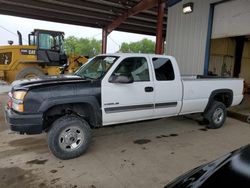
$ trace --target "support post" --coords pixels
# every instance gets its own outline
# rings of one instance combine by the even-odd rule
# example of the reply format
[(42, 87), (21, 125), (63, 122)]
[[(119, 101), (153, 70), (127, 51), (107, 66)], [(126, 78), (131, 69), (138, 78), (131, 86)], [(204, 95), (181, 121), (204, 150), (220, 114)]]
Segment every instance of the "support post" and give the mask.
[(162, 37), (162, 43), (161, 54), (164, 54), (165, 46), (165, 42), (166, 38), (164, 37)]
[(206, 46), (205, 57), (204, 66), (204, 70), (203, 75), (206, 76), (208, 75), (209, 68), (210, 52), (211, 45), (212, 33), (213, 24), (214, 10), (215, 4), (211, 4), (210, 7), (208, 21), (208, 27), (207, 31)]
[(162, 38), (163, 32), (163, 23), (164, 15), (165, 5), (165, 1), (158, 0), (158, 10), (157, 23), (156, 40), (155, 53), (158, 54), (162, 54), (163, 52), (163, 36)]
[(240, 37), (235, 37), (236, 45), (235, 54), (234, 69), (233, 76), (238, 78), (241, 71), (241, 65), (243, 52), (244, 48), (245, 38), (244, 36), (238, 36)]
[(102, 54), (105, 54), (107, 49), (107, 39), (108, 33), (106, 28), (103, 28), (102, 31)]

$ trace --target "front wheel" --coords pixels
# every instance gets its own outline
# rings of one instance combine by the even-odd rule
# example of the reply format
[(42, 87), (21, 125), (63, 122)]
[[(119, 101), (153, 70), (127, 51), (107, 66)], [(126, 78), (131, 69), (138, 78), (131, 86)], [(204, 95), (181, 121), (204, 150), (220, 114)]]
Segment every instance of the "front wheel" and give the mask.
[(64, 160), (78, 157), (84, 153), (87, 149), (90, 143), (91, 137), (91, 130), (89, 125), (86, 121), (81, 118), (77, 116), (71, 115), (67, 115), (58, 119), (53, 123), (51, 128), (48, 133), (48, 145), (50, 150), (56, 157)]
[(226, 111), (226, 107), (223, 103), (216, 101), (214, 101), (209, 109), (204, 114), (205, 119), (208, 120), (209, 124), (207, 126), (208, 128), (215, 129), (222, 127), (226, 119), (227, 112)]

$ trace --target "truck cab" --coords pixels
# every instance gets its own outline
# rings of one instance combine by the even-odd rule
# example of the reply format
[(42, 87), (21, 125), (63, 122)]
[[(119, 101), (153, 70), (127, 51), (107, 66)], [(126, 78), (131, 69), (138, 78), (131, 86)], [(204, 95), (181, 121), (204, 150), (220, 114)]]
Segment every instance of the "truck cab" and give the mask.
[[(153, 117), (157, 118), (159, 117), (177, 115), (179, 112), (181, 107), (182, 91), (182, 85), (179, 70), (174, 58), (168, 56), (156, 55), (128, 54), (123, 54), (123, 58), (112, 67), (102, 81), (102, 88), (103, 124), (109, 124), (120, 123), (126, 121), (133, 121), (143, 119), (150, 119)], [(132, 77), (133, 83), (120, 84), (118, 80), (120, 76)], [(112, 96), (110, 93), (112, 90)]]

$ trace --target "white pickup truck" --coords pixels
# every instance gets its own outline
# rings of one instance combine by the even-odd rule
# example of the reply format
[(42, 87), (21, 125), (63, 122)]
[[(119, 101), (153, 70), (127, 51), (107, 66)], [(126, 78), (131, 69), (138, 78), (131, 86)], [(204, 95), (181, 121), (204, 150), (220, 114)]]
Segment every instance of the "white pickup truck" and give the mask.
[(89, 61), (86, 65), (82, 66), (74, 75), (62, 75), (58, 76), (42, 77), (35, 79), (15, 81), (12, 85), (12, 90), (9, 94), (8, 106), (6, 108), (6, 118), (9, 123), (12, 130), (22, 133), (33, 134), (48, 132), (48, 141), (49, 147), (53, 154), (62, 159), (68, 159), (76, 157), (85, 152), (90, 142), (91, 136), (91, 128), (121, 123), (195, 113), (202, 113), (203, 117), (208, 121), (208, 128), (219, 128), (224, 124), (226, 116), (226, 108), (238, 104), (242, 101), (243, 79), (219, 78), (209, 78), (193, 76), (181, 77), (175, 58), (171, 56), (159, 55), (137, 54), (106, 54), (97, 56)]

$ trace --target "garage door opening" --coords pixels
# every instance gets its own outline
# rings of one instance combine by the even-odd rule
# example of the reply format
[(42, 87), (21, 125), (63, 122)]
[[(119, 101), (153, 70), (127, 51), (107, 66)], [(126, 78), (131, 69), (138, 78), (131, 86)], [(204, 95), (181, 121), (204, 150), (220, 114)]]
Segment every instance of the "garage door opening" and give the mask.
[(238, 77), (243, 78), (246, 82), (250, 82), (250, 36), (240, 36), (236, 37), (233, 37), (214, 39), (211, 40), (210, 56), (209, 65), (209, 75), (213, 75), (227, 77)]
[(246, 92), (245, 99), (242, 105), (240, 105), (236, 111), (250, 116), (250, 22), (249, 18), (250, 14), (250, 3), (247, 1), (225, 1), (218, 3), (214, 4), (211, 7), (212, 12), (211, 21), (211, 33), (210, 50), (208, 54), (209, 61), (207, 67), (208, 75), (227, 77), (243, 78), (245, 81), (245, 90)]
[(210, 55), (209, 63), (208, 74), (213, 76), (230, 77), (243, 78), (245, 81), (245, 99), (242, 104), (238, 106), (231, 109), (233, 112), (238, 113), (245, 115), (249, 118), (250, 112), (250, 35), (242, 36), (232, 37), (213, 39), (211, 40)]

